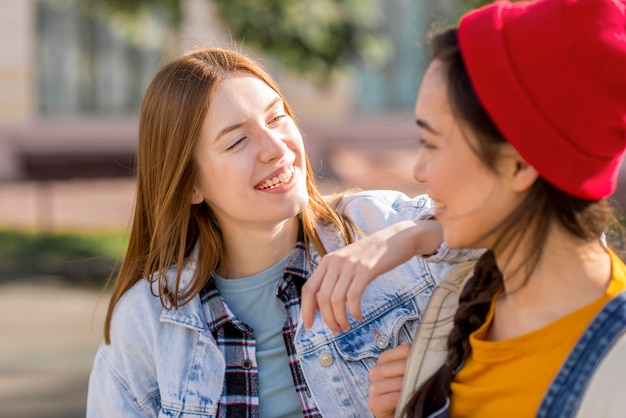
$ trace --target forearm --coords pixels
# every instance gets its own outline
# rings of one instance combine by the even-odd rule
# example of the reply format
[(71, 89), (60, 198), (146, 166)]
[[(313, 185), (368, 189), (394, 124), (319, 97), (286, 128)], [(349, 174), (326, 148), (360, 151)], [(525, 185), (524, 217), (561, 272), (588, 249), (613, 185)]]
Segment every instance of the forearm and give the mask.
[(435, 253), (439, 248), (443, 241), (443, 232), (441, 226), (437, 220), (418, 220), (416, 221), (408, 221), (400, 222), (390, 227), (396, 229), (390, 242), (390, 246), (399, 249), (406, 246), (407, 261), (411, 256), (423, 256)]

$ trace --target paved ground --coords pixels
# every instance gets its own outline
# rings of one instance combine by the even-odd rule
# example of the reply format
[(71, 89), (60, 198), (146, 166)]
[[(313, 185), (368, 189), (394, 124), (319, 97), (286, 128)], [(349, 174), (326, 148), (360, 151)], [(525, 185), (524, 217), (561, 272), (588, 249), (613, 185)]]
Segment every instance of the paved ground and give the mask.
[(51, 277), (34, 277), (17, 281), (4, 278), (0, 284), (0, 418), (77, 418), (85, 416), (85, 402), (87, 390), (87, 380), (94, 354), (101, 339), (103, 322), (108, 296), (97, 291), (71, 287)]

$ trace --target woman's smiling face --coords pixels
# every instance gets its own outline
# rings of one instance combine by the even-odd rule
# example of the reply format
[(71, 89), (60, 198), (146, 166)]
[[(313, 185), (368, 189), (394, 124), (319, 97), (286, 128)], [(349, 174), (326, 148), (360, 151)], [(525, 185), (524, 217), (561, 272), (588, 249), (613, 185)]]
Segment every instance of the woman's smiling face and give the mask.
[(429, 67), (422, 81), (415, 109), (416, 120), (419, 127), (421, 147), (414, 169), (414, 176), (417, 181), (426, 183), (429, 196), (433, 199), (436, 207), (436, 217), (442, 225), (444, 232), (444, 239), (449, 246), (456, 248), (489, 248), (494, 238), (485, 236), (519, 204), (521, 196), (512, 189), (508, 178), (513, 168), (505, 153), (512, 149), (507, 143), (502, 145), (502, 152), (496, 162), (496, 172), (485, 165), (477, 156), (478, 141), (471, 129), (456, 118), (449, 103), (446, 68), (441, 61), (435, 60)]
[(233, 224), (240, 225), (245, 224), (249, 227), (275, 224), (294, 217), (302, 211), (308, 202), (308, 195), (306, 187), (304, 146), (301, 134), (291, 117), (286, 113), (283, 102), (278, 94), (261, 80), (251, 75), (243, 74), (227, 76), (217, 87), (211, 100), (194, 152), (197, 180), (192, 196), (192, 203), (208, 202), (223, 229)]

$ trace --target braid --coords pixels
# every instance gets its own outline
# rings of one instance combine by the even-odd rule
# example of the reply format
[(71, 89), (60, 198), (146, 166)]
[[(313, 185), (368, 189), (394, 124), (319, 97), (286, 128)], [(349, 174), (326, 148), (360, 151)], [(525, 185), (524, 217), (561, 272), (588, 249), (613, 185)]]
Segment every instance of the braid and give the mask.
[(443, 406), (450, 391), (450, 385), (456, 371), (470, 354), (469, 335), (483, 324), (489, 310), (491, 302), (494, 296), (503, 286), (502, 276), (496, 265), (494, 253), (487, 250), (477, 261), (473, 274), (466, 284), (459, 298), (459, 305), (454, 318), (454, 325), (448, 338), (448, 351), (446, 363), (432, 376), (421, 385), (411, 398), (402, 412), (403, 417), (417, 417), (426, 416), (436, 411)]

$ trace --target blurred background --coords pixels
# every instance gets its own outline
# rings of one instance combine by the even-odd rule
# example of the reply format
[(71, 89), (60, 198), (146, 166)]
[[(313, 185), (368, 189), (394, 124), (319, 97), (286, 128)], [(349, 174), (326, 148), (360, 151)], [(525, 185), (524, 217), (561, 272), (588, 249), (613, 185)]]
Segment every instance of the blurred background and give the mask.
[[(103, 318), (108, 301), (107, 279), (116, 272), (116, 263), (124, 253), (133, 201), (133, 160), (138, 123), (138, 111), (145, 88), (160, 65), (183, 52), (200, 47), (232, 47), (260, 61), (277, 80), (295, 112), (305, 136), (305, 144), (323, 190), (330, 193), (347, 187), (399, 189), (411, 195), (424, 191), (410, 177), (417, 144), (412, 109), (427, 57), (427, 35), (433, 26), (453, 26), (462, 12), (487, 1), (437, 0), (3, 0), (0, 21), (0, 417), (83, 417), (90, 363), (101, 339)], [(626, 171), (614, 200), (617, 205), (626, 206)]]

